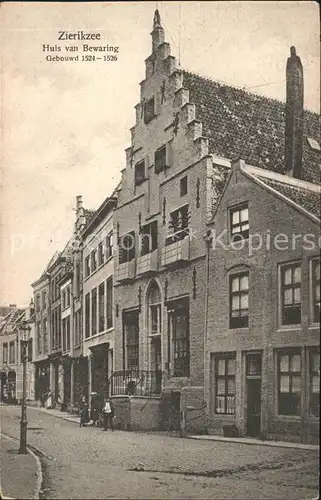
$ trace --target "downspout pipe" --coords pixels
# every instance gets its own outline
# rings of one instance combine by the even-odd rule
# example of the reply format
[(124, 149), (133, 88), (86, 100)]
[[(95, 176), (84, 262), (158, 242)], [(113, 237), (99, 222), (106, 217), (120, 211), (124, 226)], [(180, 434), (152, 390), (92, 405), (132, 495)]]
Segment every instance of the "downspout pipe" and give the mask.
[(203, 237), (205, 242), (206, 247), (205, 264), (205, 297), (204, 320), (204, 332), (203, 336), (204, 340), (204, 400), (206, 404), (208, 398), (207, 395), (208, 391), (207, 376), (208, 371), (207, 368), (208, 358), (207, 354), (208, 344), (207, 338), (208, 320), (208, 313), (209, 291), (210, 259), (210, 252), (212, 245), (213, 238), (211, 229), (209, 229)]

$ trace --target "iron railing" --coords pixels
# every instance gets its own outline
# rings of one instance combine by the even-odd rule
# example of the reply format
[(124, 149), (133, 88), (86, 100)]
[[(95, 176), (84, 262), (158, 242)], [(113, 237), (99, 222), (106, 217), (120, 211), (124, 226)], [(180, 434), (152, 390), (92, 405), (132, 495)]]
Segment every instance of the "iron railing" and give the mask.
[(162, 387), (162, 371), (130, 370), (123, 370), (121, 371), (115, 371), (109, 379), (109, 385), (110, 395), (126, 395), (145, 396), (160, 395)]

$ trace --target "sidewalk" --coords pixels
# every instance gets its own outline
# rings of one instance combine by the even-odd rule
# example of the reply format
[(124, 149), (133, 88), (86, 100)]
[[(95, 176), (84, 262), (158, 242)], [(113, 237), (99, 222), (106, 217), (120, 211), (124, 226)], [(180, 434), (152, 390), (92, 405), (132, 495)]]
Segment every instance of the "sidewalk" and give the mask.
[[(203, 440), (210, 441), (218, 441), (225, 442), (238, 443), (252, 445), (257, 445), (275, 447), (290, 448), (297, 449), (319, 451), (319, 445), (297, 443), (293, 442), (289, 442), (264, 440), (243, 437), (237, 438), (232, 438), (215, 435), (187, 435), (186, 438), (191, 439)], [(59, 418), (72, 422), (79, 424), (79, 417), (70, 414), (59, 410), (49, 410), (44, 408), (34, 407), (32, 408), (52, 415)], [(150, 433), (158, 434), (155, 431)]]
[(46, 413), (61, 419), (75, 423), (79, 424), (79, 418), (77, 415), (68, 413), (68, 412), (61, 411), (57, 409), (47, 409), (42, 407), (32, 406), (31, 405), (27, 407), (29, 408), (40, 412)]
[(291, 442), (264, 440), (242, 437), (236, 438), (232, 438), (220, 436), (212, 435), (189, 435), (188, 438), (193, 439), (203, 440), (210, 441), (221, 441), (235, 443), (239, 443), (253, 445), (257, 445), (275, 447), (289, 448), (307, 450), (319, 451), (319, 446), (311, 444), (306, 444)]
[(28, 454), (18, 454), (19, 446), (19, 442), (0, 433), (1, 446), (0, 467), (1, 474), (0, 477), (1, 481), (0, 486), (1, 498), (20, 499), (38, 499), (39, 495), (41, 476), (40, 465), (35, 456)]

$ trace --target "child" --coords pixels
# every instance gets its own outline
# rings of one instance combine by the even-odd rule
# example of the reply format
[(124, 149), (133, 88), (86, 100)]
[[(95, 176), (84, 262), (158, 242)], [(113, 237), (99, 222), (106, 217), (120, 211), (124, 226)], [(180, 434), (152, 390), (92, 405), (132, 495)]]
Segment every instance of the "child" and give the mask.
[(113, 406), (109, 398), (105, 398), (103, 409), (104, 425), (103, 431), (107, 431), (108, 427), (109, 425), (112, 431), (114, 430), (113, 426), (113, 422), (114, 412)]

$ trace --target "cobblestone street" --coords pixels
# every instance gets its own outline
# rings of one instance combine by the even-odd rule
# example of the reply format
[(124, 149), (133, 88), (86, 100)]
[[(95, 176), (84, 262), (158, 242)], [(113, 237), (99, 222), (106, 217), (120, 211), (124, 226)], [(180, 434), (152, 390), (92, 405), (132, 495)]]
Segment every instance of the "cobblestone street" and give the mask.
[[(28, 443), (42, 453), (42, 462), (44, 469), (44, 487), (43, 498), (180, 498), (251, 499), (311, 499), (317, 496), (318, 484), (318, 451), (279, 448), (256, 445), (195, 440), (150, 434), (118, 431), (103, 433), (100, 428), (80, 428), (74, 423), (62, 420), (33, 408), (28, 408)], [(1, 406), (2, 433), (14, 437), (19, 437), (20, 408)]]

